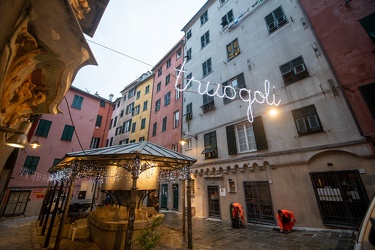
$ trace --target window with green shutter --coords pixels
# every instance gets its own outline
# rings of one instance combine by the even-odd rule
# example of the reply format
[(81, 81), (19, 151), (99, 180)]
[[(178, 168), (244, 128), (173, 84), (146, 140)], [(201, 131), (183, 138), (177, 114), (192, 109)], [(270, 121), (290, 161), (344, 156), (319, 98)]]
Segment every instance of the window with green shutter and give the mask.
[(83, 101), (84, 98), (82, 96), (76, 95), (75, 94), (71, 107), (72, 107), (80, 110), (82, 105)]
[(67, 141), (71, 141), (73, 136), (74, 130), (74, 126), (69, 125), (65, 125), (61, 138), (61, 140)]
[(52, 123), (52, 121), (41, 119), (39, 122), (38, 126), (36, 130), (35, 135), (43, 137), (47, 137)]

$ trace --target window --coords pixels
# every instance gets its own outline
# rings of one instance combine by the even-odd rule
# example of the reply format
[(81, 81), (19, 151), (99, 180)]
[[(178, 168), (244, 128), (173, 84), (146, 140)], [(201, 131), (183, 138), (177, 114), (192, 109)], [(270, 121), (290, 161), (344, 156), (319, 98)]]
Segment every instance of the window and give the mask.
[(113, 144), (113, 137), (111, 137), (110, 140), (109, 146), (112, 146)]
[(229, 0), (220, 0), (220, 6), (222, 6)]
[(190, 138), (188, 139), (186, 139), (185, 149), (187, 150), (191, 150), (192, 148), (192, 139)]
[(99, 115), (97, 115), (95, 126), (97, 127), (101, 127), (102, 119), (103, 117)]
[(268, 15), (265, 18), (265, 19), (269, 33), (271, 33), (275, 31), (284, 25), (288, 22), (286, 17), (281, 6), (280, 6)]
[(374, 118), (375, 120), (375, 83), (371, 83), (365, 85), (359, 86), (359, 89), (368, 107)]
[(147, 111), (148, 107), (148, 100), (147, 100), (145, 101), (144, 102), (143, 107), (143, 111)]
[(302, 57), (303, 56), (300, 56), (287, 63), (280, 66), (281, 75), (282, 75), (284, 82), (285, 85), (288, 85), (292, 83), (296, 82), (309, 76), (306, 66)]
[(234, 20), (233, 11), (231, 10), (224, 16), (223, 16), (221, 20), (222, 20), (221, 24), (223, 28), (223, 29)]
[(90, 149), (95, 148), (99, 148), (100, 138), (98, 138), (92, 137), (92, 139), (90, 145)]
[(178, 152), (178, 144), (172, 144), (172, 150), (176, 152)]
[(164, 106), (166, 106), (170, 104), (170, 98), (171, 92), (169, 92), (165, 94), (164, 97)]
[(210, 42), (209, 31), (207, 31), (201, 38), (201, 47), (202, 49)]
[(128, 99), (134, 96), (135, 94), (135, 88), (132, 88), (134, 89), (129, 90), (128, 95)]
[(75, 94), (73, 101), (73, 102), (71, 106), (72, 107), (80, 110), (82, 105), (83, 101), (84, 98), (82, 96), (76, 95)]
[(101, 100), (100, 103), (100, 107), (103, 107), (104, 108), (106, 104), (107, 103), (103, 100)]
[(110, 121), (109, 129), (111, 129), (112, 128), (113, 120), (112, 118)]
[(114, 120), (113, 128), (114, 127), (115, 127), (117, 123), (117, 115)]
[(161, 83), (160, 81), (157, 85), (157, 88), (156, 89), (158, 93), (161, 89)]
[(153, 125), (152, 136), (156, 136), (157, 127), (157, 123), (156, 121)]
[(126, 93), (123, 97), (123, 101), (126, 101), (126, 97), (127, 99)]
[(125, 128), (122, 130), (125, 132), (129, 132), (130, 130), (130, 128), (132, 121), (131, 119), (125, 122)]
[(208, 20), (208, 14), (207, 9), (201, 16), (200, 18), (201, 26), (205, 24)]
[(181, 89), (181, 85), (179, 83), (177, 86), (177, 89), (176, 88), (175, 93), (175, 99), (178, 100), (179, 100), (181, 96), (180, 92), (181, 91), (176, 90), (178, 89)]
[(167, 117), (164, 117), (162, 121), (162, 132), (166, 131), (167, 125)]
[(216, 135), (216, 131), (205, 134), (204, 135), (204, 149), (201, 154), (205, 154), (205, 159), (217, 158), (218, 156), (217, 144)]
[[(223, 102), (226, 103), (227, 103), (234, 99), (232, 97), (240, 98), (238, 94), (240, 89), (245, 88), (246, 88), (246, 85), (244, 76), (243, 72), (235, 77), (227, 81), (222, 84), (223, 94), (225, 91), (225, 95), (228, 97), (224, 97)], [(244, 92), (240, 93), (243, 95), (246, 93)]]
[(205, 61), (202, 65), (203, 75), (203, 77), (205, 77), (212, 72), (211, 63), (211, 58), (209, 58), (209, 59)]
[(187, 61), (191, 60), (192, 56), (192, 50), (190, 47), (187, 51), (186, 56), (186, 61), (189, 62)]
[(120, 118), (122, 118), (124, 115), (124, 110), (121, 110), (120, 114)]
[(191, 120), (193, 116), (192, 109), (192, 103), (190, 103), (186, 105), (186, 116), (185, 114), (186, 118), (186, 122), (187, 121)]
[(155, 112), (159, 111), (160, 109), (161, 99), (158, 99), (155, 104)]
[(180, 58), (181, 56), (181, 52), (182, 54), (181, 49), (179, 49), (176, 54), (176, 60)]
[(126, 110), (126, 114), (131, 114), (129, 113), (133, 114), (134, 104), (134, 102), (132, 103), (128, 105), (127, 104)]
[(139, 99), (141, 94), (141, 91), (137, 91), (136, 98), (137, 99)]
[(134, 109), (134, 115), (136, 115), (140, 113), (140, 105), (137, 105)]
[(52, 123), (52, 121), (48, 121), (48, 120), (41, 119), (39, 122), (38, 126), (36, 130), (35, 135), (43, 137), (47, 137)]
[(33, 174), (35, 171), (37, 167), (40, 157), (36, 156), (27, 156), (24, 163), (22, 171), (23, 174)]
[(231, 60), (240, 54), (240, 50), (239, 45), (237, 37), (236, 39), (232, 41), (232, 42), (227, 45), (227, 61), (229, 61)]
[(301, 136), (319, 132), (323, 131), (322, 124), (321, 126), (320, 120), (316, 111), (315, 105), (312, 105), (293, 110), (292, 111), (293, 118), (294, 118), (298, 133)]
[(135, 121), (132, 125), (131, 131), (132, 133), (135, 132), (136, 128), (136, 123)]
[(144, 136), (143, 136), (139, 138), (139, 142), (143, 142), (145, 140)]
[(71, 141), (72, 139), (72, 138), (74, 131), (74, 126), (69, 125), (65, 125), (61, 138), (61, 140), (67, 141)]
[(166, 77), (166, 81), (165, 85), (168, 85), (170, 82), (170, 75), (169, 73)]
[(360, 23), (366, 32), (370, 37), (374, 44), (375, 42), (375, 12), (359, 20)]
[(253, 123), (249, 123), (248, 121), (234, 125), (227, 126), (226, 129), (228, 152), (229, 155), (235, 155), (239, 153), (258, 151), (268, 149), (267, 141), (261, 116), (257, 116), (259, 117), (254, 117)]
[(171, 59), (170, 57), (167, 61), (166, 66), (167, 70), (171, 65)]
[[(214, 101), (214, 97), (212, 96), (213, 94), (213, 90), (210, 90), (208, 93), (203, 95), (203, 105), (201, 106), (203, 113), (205, 113), (214, 109), (215, 108)], [(208, 95), (209, 94), (211, 95)]]
[(162, 68), (159, 68), (158, 71), (158, 78), (162, 73)]
[(175, 111), (174, 114), (173, 118), (174, 116), (174, 120), (173, 127), (175, 128), (179, 126), (179, 111)]
[[(186, 77), (186, 86), (192, 78), (192, 73), (189, 73)], [(193, 84), (189, 84), (187, 87), (188, 90), (192, 85)]]
[(178, 75), (181, 69), (181, 64), (177, 66), (175, 70), (175, 75)]
[(149, 84), (147, 87), (146, 85), (145, 91), (145, 95), (149, 93), (150, 89), (150, 88)]
[(120, 105), (120, 101), (118, 101), (117, 103), (117, 107), (118, 109)]
[(187, 31), (186, 35), (186, 39), (187, 41), (190, 37), (191, 39), (192, 33), (191, 29)]
[(143, 118), (141, 121), (141, 129), (145, 129), (146, 119), (147, 118)]

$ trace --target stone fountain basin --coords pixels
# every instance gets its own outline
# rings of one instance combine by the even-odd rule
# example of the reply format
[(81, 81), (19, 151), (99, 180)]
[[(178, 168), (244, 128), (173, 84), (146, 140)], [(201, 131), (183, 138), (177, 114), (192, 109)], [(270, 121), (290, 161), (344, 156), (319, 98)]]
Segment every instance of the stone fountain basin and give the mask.
[[(125, 207), (120, 206), (106, 206), (104, 207), (98, 207), (96, 211), (92, 212), (88, 217), (89, 227), (90, 239), (103, 250), (124, 249), (128, 219), (128, 213)], [(135, 209), (135, 217), (133, 235), (132, 240), (135, 240), (140, 233), (142, 229), (151, 228), (154, 219), (160, 217), (164, 218), (164, 214), (157, 213), (154, 207), (143, 207), (140, 209)]]

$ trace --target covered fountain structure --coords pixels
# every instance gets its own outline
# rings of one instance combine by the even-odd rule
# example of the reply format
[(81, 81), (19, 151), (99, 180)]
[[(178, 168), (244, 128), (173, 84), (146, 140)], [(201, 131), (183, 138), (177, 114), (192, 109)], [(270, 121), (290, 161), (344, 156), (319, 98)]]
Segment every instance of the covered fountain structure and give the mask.
[[(64, 204), (63, 213), (56, 239), (55, 249), (59, 249), (64, 226), (67, 219), (70, 202), (76, 180), (82, 176), (95, 178), (96, 180), (108, 177), (108, 173), (115, 171), (122, 171), (128, 181), (117, 182), (110, 182), (112, 186), (106, 188), (113, 189), (131, 190), (128, 209), (126, 210), (120, 207), (114, 209), (106, 208), (102, 208), (102, 211), (94, 212), (89, 218), (90, 238), (100, 246), (100, 238), (104, 236), (107, 241), (111, 235), (114, 242), (112, 249), (122, 246), (127, 250), (131, 249), (133, 234), (134, 230), (141, 229), (151, 224), (150, 219), (160, 216), (159, 214), (143, 209), (136, 209), (136, 196), (139, 186), (145, 190), (151, 190), (155, 184), (155, 180), (151, 179), (145, 180), (142, 176), (152, 171), (159, 173), (160, 170), (180, 170), (184, 178), (187, 182), (187, 208), (188, 248), (192, 250), (192, 223), (191, 204), (190, 175), (190, 166), (196, 162), (196, 160), (187, 156), (152, 143), (145, 141), (144, 142), (134, 143), (69, 153), (66, 154), (63, 159), (49, 170), (53, 179), (58, 180), (64, 180), (68, 185), (69, 189), (66, 201)], [(104, 233), (109, 233), (106, 237)]]

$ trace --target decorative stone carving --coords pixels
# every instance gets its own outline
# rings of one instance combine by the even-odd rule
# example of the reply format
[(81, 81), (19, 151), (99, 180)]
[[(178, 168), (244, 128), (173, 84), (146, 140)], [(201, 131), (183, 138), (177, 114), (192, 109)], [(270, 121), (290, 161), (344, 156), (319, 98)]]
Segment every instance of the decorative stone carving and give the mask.
[(78, 20), (81, 20), (85, 18), (84, 14), (88, 13), (91, 9), (87, 0), (70, 0), (70, 3), (73, 9), (75, 15)]

